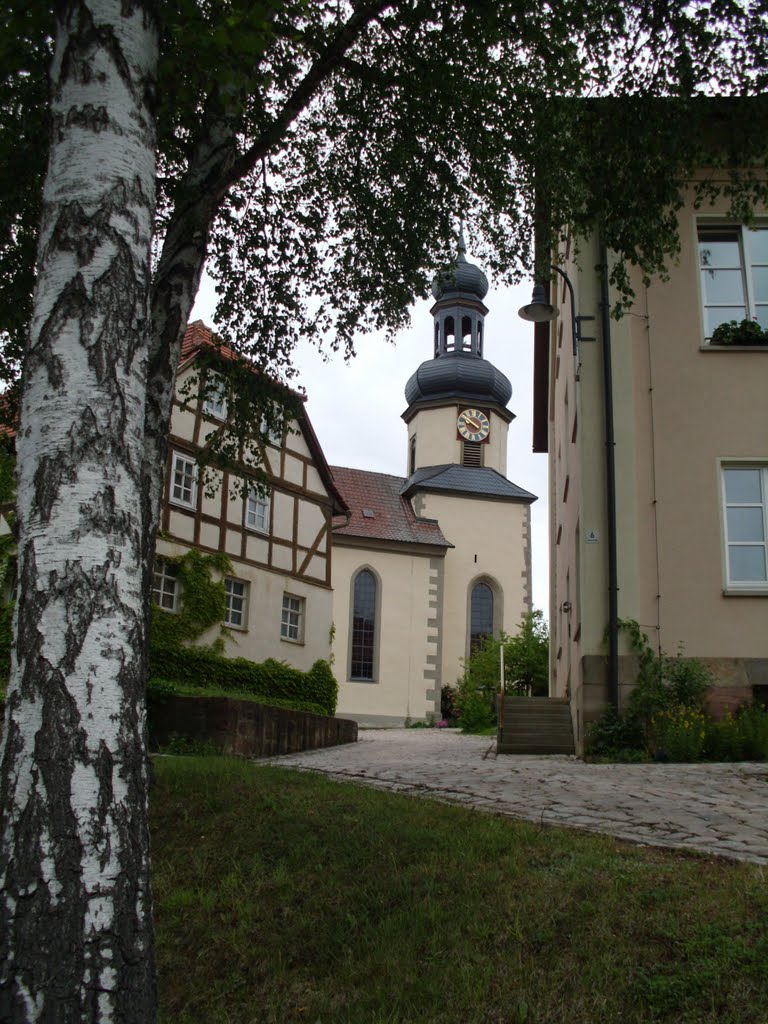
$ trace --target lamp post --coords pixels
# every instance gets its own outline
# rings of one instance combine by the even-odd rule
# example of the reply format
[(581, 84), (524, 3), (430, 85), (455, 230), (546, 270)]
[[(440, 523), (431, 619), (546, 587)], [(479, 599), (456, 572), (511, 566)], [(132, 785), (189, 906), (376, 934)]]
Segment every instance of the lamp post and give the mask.
[[(524, 320), (535, 323), (552, 321), (559, 316), (559, 308), (547, 302), (543, 285), (538, 283), (534, 285), (531, 303), (520, 308), (518, 315)], [(575, 299), (573, 286), (566, 272), (553, 264), (550, 269), (560, 275), (567, 286), (570, 298), (573, 354), (578, 359), (579, 347), (582, 341), (595, 341), (594, 337), (583, 336), (581, 326), (583, 321), (594, 321), (595, 316), (577, 315), (575, 309)]]

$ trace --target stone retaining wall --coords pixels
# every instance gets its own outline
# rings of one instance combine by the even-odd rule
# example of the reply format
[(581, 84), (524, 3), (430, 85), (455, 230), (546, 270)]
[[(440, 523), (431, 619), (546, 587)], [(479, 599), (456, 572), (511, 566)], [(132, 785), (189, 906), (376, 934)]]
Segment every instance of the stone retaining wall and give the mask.
[(358, 736), (358, 724), (353, 721), (289, 709), (272, 707), (254, 702), (222, 697), (193, 697), (169, 696), (153, 702), (149, 713), (151, 749), (157, 750), (168, 744), (174, 736), (210, 742), (223, 753), (250, 758), (271, 756), (355, 742)]
[[(220, 697), (194, 697), (171, 696), (152, 702), (149, 712), (150, 748), (156, 751), (169, 743), (174, 737), (211, 742), (219, 752), (250, 758), (271, 756), (355, 742), (358, 737), (358, 724), (354, 721), (259, 704), (254, 702)], [(3, 732), (4, 702), (0, 700), (0, 740)]]

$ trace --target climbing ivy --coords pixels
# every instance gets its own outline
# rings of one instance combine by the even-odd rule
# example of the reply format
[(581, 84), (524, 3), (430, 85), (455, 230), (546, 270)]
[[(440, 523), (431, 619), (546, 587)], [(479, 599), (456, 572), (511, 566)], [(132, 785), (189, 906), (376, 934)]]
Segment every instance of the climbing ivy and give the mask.
[[(163, 556), (166, 563), (177, 567), (180, 596), (180, 608), (176, 614), (152, 605), (151, 648), (179, 647), (186, 643), (192, 643), (211, 627), (223, 622), (227, 610), (224, 579), (213, 580), (213, 570), (223, 575), (232, 571), (231, 561), (224, 553), (204, 554), (194, 548), (180, 556)], [(211, 650), (220, 653), (223, 649), (223, 637), (228, 631), (222, 626), (221, 635), (211, 644)]]

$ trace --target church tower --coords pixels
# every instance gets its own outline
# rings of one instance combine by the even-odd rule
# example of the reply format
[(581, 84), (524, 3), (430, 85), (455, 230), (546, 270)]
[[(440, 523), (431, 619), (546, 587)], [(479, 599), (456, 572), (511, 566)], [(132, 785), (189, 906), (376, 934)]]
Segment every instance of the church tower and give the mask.
[(479, 267), (467, 261), (463, 231), (459, 239), (458, 257), (452, 268), (434, 278), (431, 291), (436, 301), (430, 311), (433, 317), (433, 356), (421, 364), (406, 384), (405, 395), (408, 406), (402, 417), (408, 426), (408, 476), (424, 467), (448, 464), (491, 468), (504, 475), (506, 471), (508, 425), (515, 416), (506, 408), (513, 392), (509, 379), (483, 356), (486, 308), (483, 302), (489, 288), (487, 279)]
[(408, 427), (408, 477), (401, 491), (419, 518), (436, 521), (451, 546), (445, 556), (436, 593), (442, 620), (436, 659), (441, 683), (454, 684), (464, 661), (485, 635), (514, 634), (524, 614), (531, 611), (530, 506), (536, 496), (507, 479), (507, 435), (513, 415), (507, 407), (513, 390), (508, 378), (484, 357), (487, 280), (480, 268), (466, 260), (466, 247), (462, 232), (454, 265), (432, 281), (433, 353), (408, 380), (405, 390), (407, 409), (402, 415)]
[(407, 407), (402, 416), (408, 427), (408, 478), (364, 470), (332, 466), (334, 481), (350, 512), (334, 522), (333, 549), (334, 622), (337, 628), (335, 669), (339, 674), (339, 713), (369, 725), (388, 726), (440, 715), (442, 687), (455, 685), (467, 657), (487, 635), (514, 634), (523, 616), (531, 610), (530, 506), (536, 497), (506, 478), (508, 428), (514, 416), (507, 408), (512, 392), (510, 380), (484, 357), (487, 279), (478, 267), (468, 262), (462, 233), (455, 263), (433, 281), (433, 340), (431, 357), (421, 364), (405, 385)]

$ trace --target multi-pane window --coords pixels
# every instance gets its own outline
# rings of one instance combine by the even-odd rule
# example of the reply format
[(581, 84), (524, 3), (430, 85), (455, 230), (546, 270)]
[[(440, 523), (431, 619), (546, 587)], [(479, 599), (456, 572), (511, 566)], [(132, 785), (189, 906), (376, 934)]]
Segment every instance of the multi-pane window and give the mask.
[(352, 630), (351, 645), (350, 678), (354, 680), (372, 680), (374, 676), (375, 654), (375, 634), (377, 603), (377, 581), (371, 570), (363, 569), (356, 575), (353, 588)]
[(745, 319), (756, 320), (763, 329), (768, 329), (768, 226), (751, 229), (742, 226), (701, 226), (698, 233), (699, 251), (699, 266), (704, 314), (705, 337), (710, 338), (719, 325), (733, 320), (740, 322)]
[(177, 613), (179, 608), (180, 584), (178, 578), (178, 566), (158, 558), (154, 565), (153, 577), (152, 598), (156, 605), (166, 611)]
[(491, 588), (488, 584), (480, 582), (472, 588), (470, 607), (470, 651), (474, 651), (482, 642), (485, 638), (493, 634), (494, 596)]
[(727, 582), (729, 586), (747, 588), (768, 589), (768, 467), (758, 466), (726, 466), (722, 469), (724, 502)]
[(193, 458), (174, 452), (171, 479), (171, 498), (176, 503), (186, 505), (190, 507), (195, 507), (197, 494), (197, 466)]
[(206, 396), (203, 407), (203, 412), (208, 415), (220, 420), (225, 420), (227, 416), (226, 384), (223, 378), (218, 375), (213, 375), (206, 380), (205, 384)]
[(268, 497), (261, 496), (255, 488), (251, 488), (247, 496), (245, 513), (246, 527), (260, 532), (269, 533), (269, 512), (270, 506)]
[(231, 627), (245, 630), (247, 622), (247, 608), (248, 586), (246, 582), (227, 576), (224, 581), (226, 600), (225, 624)]
[(303, 642), (304, 618), (304, 612), (305, 604), (304, 599), (288, 594), (283, 594), (281, 628), (281, 639), (299, 642)]

